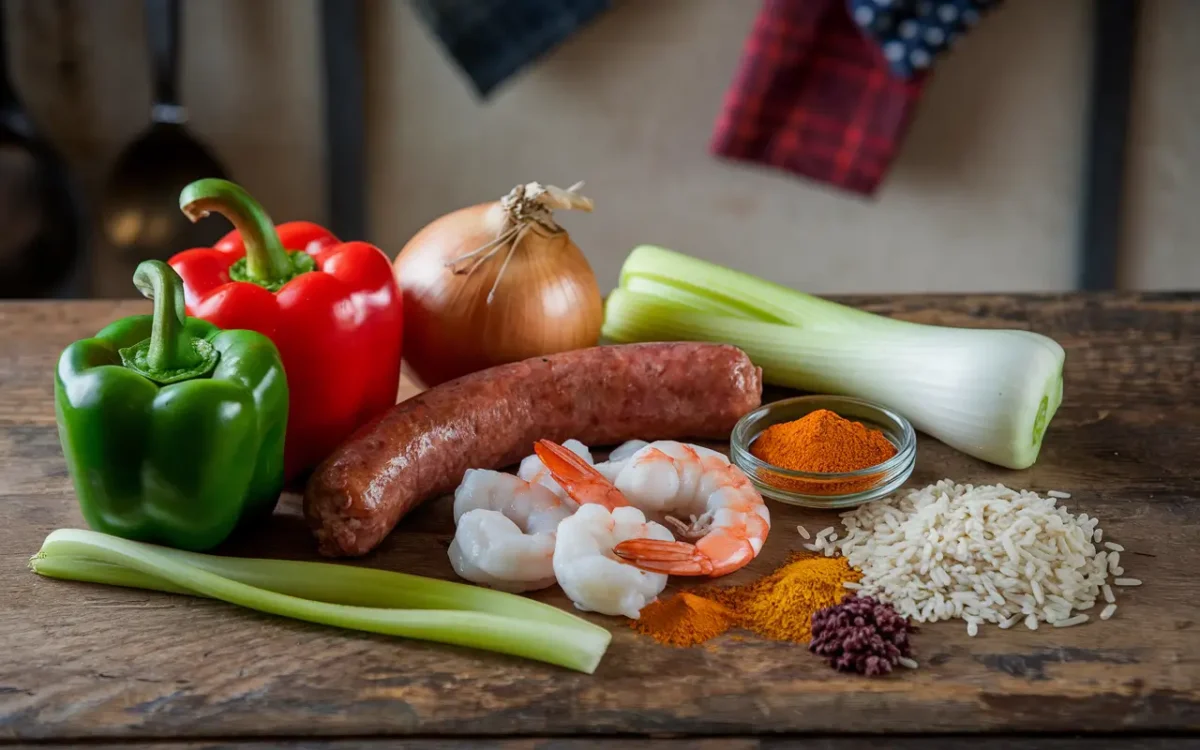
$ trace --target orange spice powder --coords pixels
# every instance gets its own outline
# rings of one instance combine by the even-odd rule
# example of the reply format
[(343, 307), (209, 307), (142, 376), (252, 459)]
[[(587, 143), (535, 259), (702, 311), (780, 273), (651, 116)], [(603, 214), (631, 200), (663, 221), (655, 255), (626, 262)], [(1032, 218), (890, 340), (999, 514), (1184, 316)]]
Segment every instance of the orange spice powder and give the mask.
[(643, 608), (637, 620), (631, 620), (631, 626), (637, 631), (653, 637), (661, 643), (680, 647), (697, 645), (723, 633), (736, 623), (736, 614), (717, 602), (686, 592), (664, 599), (659, 599)]
[[(842, 417), (832, 411), (822, 409), (810, 413), (800, 419), (770, 426), (759, 435), (750, 446), (750, 453), (760, 460), (783, 469), (815, 473), (845, 473), (872, 467), (890, 459), (896, 454), (896, 448), (881, 431)], [(806, 494), (825, 495), (849, 494), (867, 489), (880, 480), (880, 475), (873, 475), (849, 481), (832, 481), (804, 480), (778, 475), (762, 477), (777, 486)]]
[(843, 583), (860, 581), (861, 574), (852, 568), (844, 558), (796, 554), (773, 573), (743, 586), (698, 589), (659, 600), (643, 608), (638, 619), (629, 622), (633, 629), (664, 644), (675, 646), (694, 646), (715, 637), (734, 627), (744, 628), (770, 639), (803, 643), (811, 639), (812, 613), (840, 602), (848, 592)]
[(794, 554), (785, 564), (771, 574), (743, 586), (710, 589), (703, 592), (704, 596), (737, 613), (739, 625), (764, 637), (777, 640), (805, 643), (811, 639), (812, 613), (840, 602), (850, 591), (842, 584), (861, 580), (861, 573), (851, 567), (844, 557), (816, 557), (805, 554)]

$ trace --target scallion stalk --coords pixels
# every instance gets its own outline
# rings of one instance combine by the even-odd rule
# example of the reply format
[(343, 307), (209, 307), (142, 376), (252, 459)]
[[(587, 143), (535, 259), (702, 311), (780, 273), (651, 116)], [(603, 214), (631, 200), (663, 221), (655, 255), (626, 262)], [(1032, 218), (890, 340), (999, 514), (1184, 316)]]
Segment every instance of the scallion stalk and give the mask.
[(544, 604), (518, 596), (447, 581), (337, 564), (218, 557), (159, 547), (86, 530), (62, 529), (51, 532), (29, 566), (43, 576), (188, 594), (212, 598), (270, 614), (332, 626), (478, 648), (539, 660), (592, 674), (612, 638), (607, 630)]

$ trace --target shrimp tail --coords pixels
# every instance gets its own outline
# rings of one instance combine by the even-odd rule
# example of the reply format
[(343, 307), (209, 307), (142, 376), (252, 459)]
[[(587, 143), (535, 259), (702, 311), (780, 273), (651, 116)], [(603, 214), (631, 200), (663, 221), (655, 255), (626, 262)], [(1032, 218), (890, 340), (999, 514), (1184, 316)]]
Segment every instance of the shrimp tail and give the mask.
[(623, 560), (642, 570), (672, 575), (691, 576), (699, 576), (712, 575), (714, 568), (712, 561), (694, 545), (686, 542), (648, 539), (633, 539), (618, 543), (612, 551)]
[(610, 511), (618, 507), (630, 506), (629, 502), (617, 488), (593, 466), (576, 454), (563, 446), (548, 440), (540, 439), (534, 446), (535, 453), (557, 483), (578, 503), (593, 503), (601, 505)]

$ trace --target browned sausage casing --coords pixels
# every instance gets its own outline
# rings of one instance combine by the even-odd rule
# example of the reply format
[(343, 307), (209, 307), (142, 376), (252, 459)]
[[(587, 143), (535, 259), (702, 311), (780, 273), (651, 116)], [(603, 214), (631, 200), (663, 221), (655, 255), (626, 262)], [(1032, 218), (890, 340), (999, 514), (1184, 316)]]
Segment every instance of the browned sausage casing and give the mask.
[(740, 349), (725, 345), (687, 342), (604, 346), (535, 358), (474, 373), (427, 390), (399, 404), (362, 429), (318, 467), (305, 488), (304, 513), (318, 540), (320, 553), (330, 556), (364, 555), (380, 543), (403, 515), (425, 500), (454, 490), (468, 468), (503, 469), (531, 453), (535, 441), (544, 438), (559, 442), (574, 438), (588, 445), (613, 445), (630, 439), (725, 439), (739, 418), (761, 403), (761, 372)]

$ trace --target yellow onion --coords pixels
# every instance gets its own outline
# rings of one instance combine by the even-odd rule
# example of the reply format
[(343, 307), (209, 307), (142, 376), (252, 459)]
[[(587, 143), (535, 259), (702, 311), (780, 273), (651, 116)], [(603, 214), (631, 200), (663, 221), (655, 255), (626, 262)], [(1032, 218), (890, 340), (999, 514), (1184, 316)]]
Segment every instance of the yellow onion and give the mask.
[(592, 210), (592, 201), (577, 194), (578, 185), (566, 190), (532, 183), (517, 186), (501, 200), (460, 209), (431, 222), (408, 242), (393, 264), (404, 299), (404, 359), (423, 384), (432, 386), (483, 368), (597, 344), (603, 315), (601, 295), (593, 271), (567, 232), (554, 221), (553, 210)]

